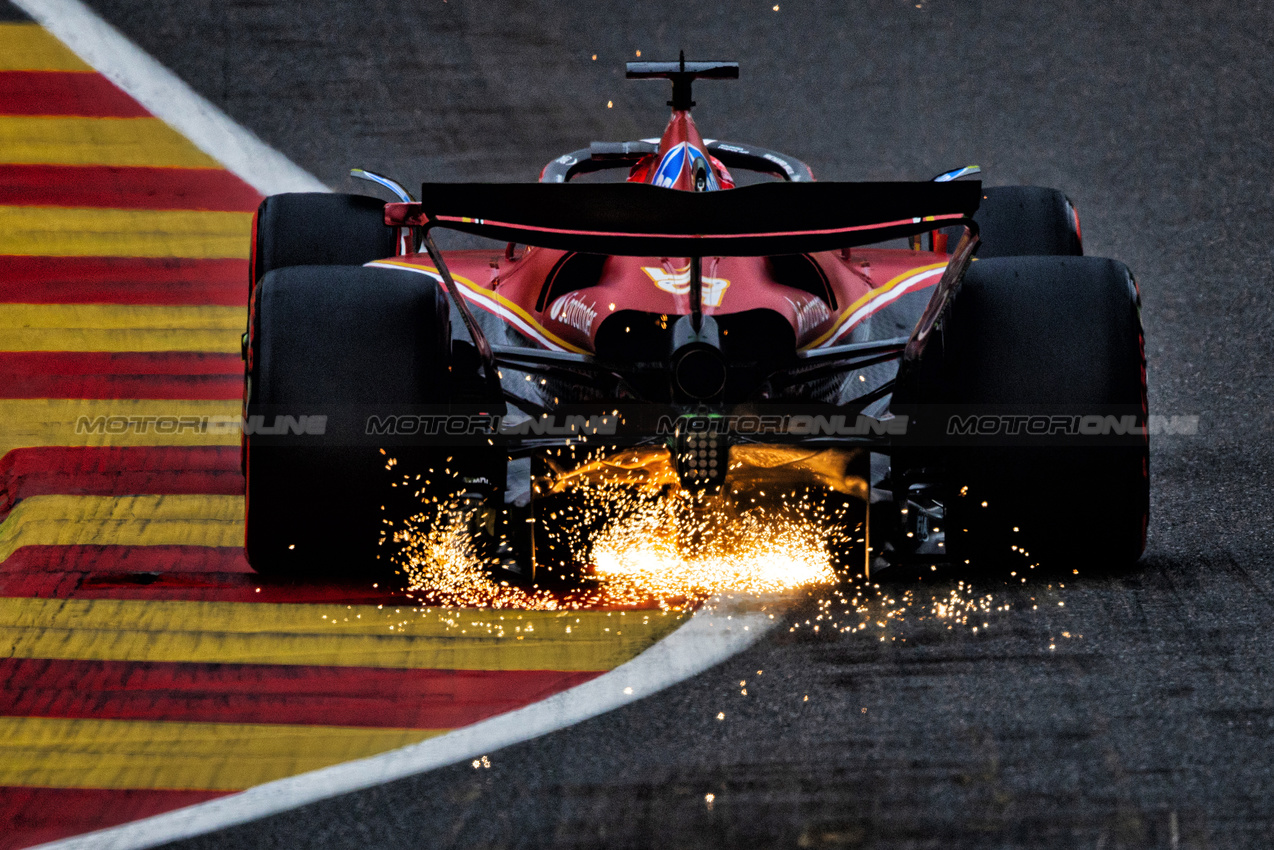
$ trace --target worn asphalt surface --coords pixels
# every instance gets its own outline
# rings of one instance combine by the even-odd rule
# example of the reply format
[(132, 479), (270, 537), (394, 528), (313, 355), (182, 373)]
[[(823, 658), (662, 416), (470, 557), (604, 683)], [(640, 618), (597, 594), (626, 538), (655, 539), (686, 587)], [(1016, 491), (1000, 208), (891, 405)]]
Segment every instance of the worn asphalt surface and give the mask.
[(698, 84), (696, 118), (706, 136), (754, 142), (804, 158), (823, 179), (921, 179), (968, 162), (983, 165), (989, 185), (1024, 183), (1061, 187), (1080, 208), (1086, 253), (1123, 259), (1137, 273), (1143, 293), (1152, 413), (1199, 416), (1197, 434), (1159, 436), (1152, 441), (1152, 519), (1147, 554), (1135, 568), (1112, 572), (1095, 550), (1076, 575), (1019, 584), (973, 576), (971, 591), (947, 581), (895, 585), (920, 600), (954, 591), (1010, 607), (949, 628), (918, 601), (904, 622), (854, 635), (804, 627), (815, 598), (751, 651), (661, 694), (550, 736), (491, 754), (490, 769), (459, 765), (188, 842), (183, 847), (567, 847), (1230, 848), (1274, 845), (1274, 499), (1271, 495), (1274, 301), (1274, 2), (985, 2), (874, 0), (867, 2), (529, 2), (318, 0), (88, 0), (93, 8), (228, 113), (336, 189), (356, 190), (345, 174), (352, 164), (418, 180), (533, 180), (544, 161), (592, 141), (656, 136), (666, 119), (666, 84), (623, 81), (621, 64), (635, 56), (739, 59), (741, 80)]

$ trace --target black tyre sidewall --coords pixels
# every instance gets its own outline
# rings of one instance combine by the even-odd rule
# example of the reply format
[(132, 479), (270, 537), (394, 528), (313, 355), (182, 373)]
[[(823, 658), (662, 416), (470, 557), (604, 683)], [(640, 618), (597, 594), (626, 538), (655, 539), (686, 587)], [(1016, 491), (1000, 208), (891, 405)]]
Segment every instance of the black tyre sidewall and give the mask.
[[(447, 300), (432, 279), (406, 272), (378, 268), (293, 266), (267, 272), (257, 288), (252, 315), (249, 422), (255, 414), (272, 424), (277, 416), (328, 416), (324, 435), (247, 435), (247, 560), (260, 572), (279, 575), (336, 574), (354, 576), (374, 574), (377, 536), (386, 516), (410, 511), (409, 490), (392, 487), (384, 453), (365, 436), (364, 415), (369, 408), (414, 410), (423, 405), (446, 405), (449, 395), (449, 317)], [(450, 447), (410, 445), (392, 449), (399, 462), (394, 474), (440, 470)]]
[[(983, 259), (1017, 256), (1079, 256), (1083, 254), (1078, 214), (1073, 204), (1065, 194), (1054, 188), (1031, 186), (1004, 186), (1000, 187), (984, 187), (982, 200), (973, 218), (979, 229), (980, 242), (976, 255)], [(961, 234), (960, 228), (947, 228), (948, 245), (953, 247)]]
[[(970, 268), (942, 327), (940, 379), (948, 403), (958, 409), (1136, 416), (1144, 427), (1146, 411), (1144, 351), (1138, 296), (1130, 271), (1115, 260), (1073, 257), (1022, 257), (978, 261)], [(946, 449), (948, 481), (947, 553), (956, 560), (1079, 568), (1075, 560), (1130, 563), (1143, 551), (1148, 505), (1148, 450), (1144, 428), (1128, 437), (1052, 437), (1035, 445), (996, 439)]]
[(384, 201), (369, 196), (329, 193), (290, 193), (270, 196), (261, 202), (256, 215), (252, 274), (254, 283), (275, 269), (299, 265), (360, 265), (395, 255), (397, 230), (384, 224)]

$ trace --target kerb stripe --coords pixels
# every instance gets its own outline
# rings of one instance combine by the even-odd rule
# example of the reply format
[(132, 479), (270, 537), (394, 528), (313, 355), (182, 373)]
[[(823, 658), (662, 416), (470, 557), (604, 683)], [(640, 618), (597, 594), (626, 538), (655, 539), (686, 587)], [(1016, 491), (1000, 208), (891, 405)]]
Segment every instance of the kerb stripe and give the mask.
[[(72, 581), (78, 582), (81, 575), (92, 573), (100, 575), (114, 574), (121, 579), (136, 574), (145, 574), (175, 573), (181, 576), (215, 575), (223, 579), (229, 575), (257, 577), (245, 560), (242, 546), (214, 547), (184, 545), (166, 546), (126, 546), (103, 544), (77, 544), (61, 546), (32, 545), (20, 547), (7, 559), (0, 562), (0, 576), (21, 576), (20, 581), (30, 574), (43, 574), (55, 577), (69, 575)], [(342, 599), (325, 601), (355, 601)]]
[(23, 500), (16, 505), (0, 528), (0, 562), (21, 546), (107, 543), (119, 545), (187, 545), (232, 546), (243, 542), (243, 496), (200, 495), (69, 496), (65, 495), (34, 496)]
[(246, 326), (246, 311), (241, 308), (151, 305), (75, 304), (9, 304), (0, 311), (0, 351), (30, 352), (35, 351), (83, 352), (94, 351), (169, 351), (241, 353), (241, 336)]
[(25, 70), (68, 71), (91, 72), (93, 69), (42, 27), (33, 23), (0, 23), (0, 71)]
[(237, 307), (245, 311), (248, 270), (246, 260), (226, 259), (42, 256), (10, 256), (0, 256), (0, 302), (25, 303), (101, 303), (167, 305), (212, 305)]
[(410, 604), (396, 608), (201, 602), (0, 598), (0, 643), (11, 648), (9, 657), (120, 661), (322, 665), (393, 668), (590, 671), (607, 670), (627, 661), (675, 629), (685, 618), (664, 612), (542, 612), (420, 608)]
[(8, 206), (0, 206), (0, 254), (26, 255), (226, 258), (248, 259), (252, 214), (244, 212)]
[(7, 164), (32, 164), (216, 168), (218, 164), (157, 118), (100, 118), (25, 116), (0, 116), (0, 149)]
[(144, 447), (108, 446), (51, 446), (16, 449), (0, 458), (0, 517), (11, 510), (15, 503), (26, 497), (59, 494), (71, 495), (196, 494), (236, 495), (243, 493), (244, 483), (240, 470), (240, 451), (238, 446), (166, 446)]
[(0, 832), (0, 850), (13, 850), (135, 820), (212, 799), (229, 792), (58, 788), (28, 788), (0, 785), (0, 820), (7, 828)]
[(128, 208), (159, 210), (199, 210), (253, 212), (261, 199), (257, 192), (241, 180), (223, 169), (199, 168), (185, 169), (107, 166), (43, 165), (10, 165), (5, 167), (5, 180), (0, 186), (0, 204), (34, 206)]
[(218, 664), (179, 664), (33, 659), (0, 659), (0, 677), (8, 683), (0, 693), (0, 716), (192, 721), (197, 722), (303, 724), (428, 729), (460, 727), (525, 705), (591, 679), (602, 672), (427, 670), (369, 668)]
[(233, 724), (46, 718), (36, 717), (0, 718), (0, 785), (59, 787), (236, 790), (318, 768), (380, 753), (433, 737), (444, 730), (371, 729), (325, 725)]
[(75, 398), (96, 399), (119, 398), (150, 399), (234, 399), (243, 396), (243, 363), (238, 355), (195, 352), (0, 352), (0, 398)]
[(148, 117), (149, 113), (126, 94), (103, 77), (95, 73), (46, 71), (0, 71), (0, 115), (61, 115), (121, 118)]

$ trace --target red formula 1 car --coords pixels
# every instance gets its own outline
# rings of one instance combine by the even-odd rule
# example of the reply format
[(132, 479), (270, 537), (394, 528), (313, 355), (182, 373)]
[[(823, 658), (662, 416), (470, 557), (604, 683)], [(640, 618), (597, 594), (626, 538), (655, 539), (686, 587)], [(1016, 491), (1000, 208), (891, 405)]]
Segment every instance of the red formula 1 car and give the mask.
[[(535, 184), (425, 184), (418, 202), (393, 180), (355, 170), (398, 195), (397, 203), (356, 195), (294, 194), (266, 198), (255, 219), (248, 332), (244, 339), (248, 559), (263, 574), (372, 573), (391, 518), (430, 505), (466, 505), (493, 561), (517, 569), (589, 559), (571, 503), (576, 489), (599, 483), (693, 494), (702, 504), (755, 503), (759, 495), (801, 505), (816, 491), (856, 509), (867, 530), (839, 555), (851, 569), (942, 558), (971, 566), (1017, 558), (1136, 558), (1143, 549), (1148, 506), (1145, 369), (1138, 292), (1129, 269), (1116, 261), (1082, 257), (1078, 216), (1063, 193), (1038, 187), (983, 188), (974, 166), (915, 183), (816, 183), (804, 163), (771, 150), (702, 138), (691, 116), (693, 79), (738, 77), (736, 63), (629, 63), (628, 77), (672, 80), (671, 120), (659, 139), (593, 145), (551, 161)], [(437, 248), (438, 229), (504, 242), (495, 248)], [(625, 168), (623, 182), (575, 177)]]

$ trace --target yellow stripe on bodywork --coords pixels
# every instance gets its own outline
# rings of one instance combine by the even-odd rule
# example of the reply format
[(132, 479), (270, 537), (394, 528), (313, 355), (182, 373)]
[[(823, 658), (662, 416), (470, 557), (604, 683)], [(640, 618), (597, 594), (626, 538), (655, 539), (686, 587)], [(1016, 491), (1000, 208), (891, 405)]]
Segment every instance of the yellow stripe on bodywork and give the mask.
[(0, 206), (0, 255), (135, 257), (226, 258), (247, 259), (249, 254), (252, 214), (241, 212), (181, 211), (84, 208)]
[(86, 600), (0, 598), (0, 644), (8, 648), (10, 657), (141, 662), (177, 662), (352, 666), (406, 669), (603, 671), (626, 662), (678, 627), (684, 615), (655, 611), (609, 612), (588, 611), (548, 612), (399, 607), (96, 599)]
[[(238, 445), (241, 439), (237, 426), (241, 413), (241, 401), (28, 399), (0, 400), (0, 458), (15, 448), (49, 446), (163, 446)], [(99, 417), (129, 417), (121, 433), (104, 433)], [(155, 421), (155, 417), (176, 418), (175, 433), (159, 433), (143, 420)], [(204, 430), (182, 426), (182, 421), (192, 417), (204, 424)]]
[(0, 351), (108, 351), (131, 352), (183, 351), (239, 353), (247, 318), (245, 309), (240, 307), (109, 304), (1, 304), (0, 309)]
[[(558, 337), (538, 322), (519, 305), (491, 290), (478, 285), (468, 278), (453, 273), (452, 277), (456, 282), (465, 287), (477, 297), (487, 301), (491, 301), (512, 312), (553, 343), (573, 353), (587, 353), (586, 351)], [(371, 264), (378, 267), (397, 267), (424, 272), (432, 276), (442, 277), (435, 266), (402, 260), (381, 260)]]
[(90, 67), (58, 40), (36, 23), (0, 23), (0, 71), (93, 71)]
[(194, 144), (157, 118), (117, 118), (50, 116), (0, 116), (0, 162), (8, 164), (89, 166), (140, 166), (186, 168), (219, 168), (220, 164), (197, 148)]
[(317, 726), (80, 719), (31, 717), (0, 717), (0, 785), (112, 789), (194, 789), (231, 791), (416, 743), (447, 731)]
[(840, 327), (860, 308), (865, 304), (887, 293), (897, 286), (917, 275), (939, 268), (945, 268), (949, 263), (941, 262), (910, 269), (894, 277), (878, 288), (873, 289), (861, 296), (841, 311), (841, 316), (834, 325), (812, 342), (802, 347), (802, 351), (813, 349), (820, 345), (833, 336)]
[(98, 496), (47, 495), (28, 497), (20, 502), (0, 526), (0, 563), (20, 547), (31, 545), (169, 545), (242, 546), (244, 531), (244, 499), (240, 496), (179, 494), (173, 495)]

